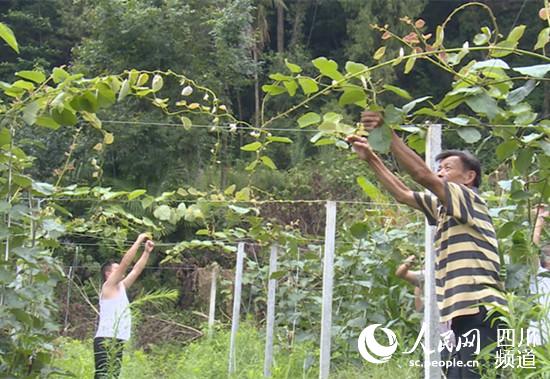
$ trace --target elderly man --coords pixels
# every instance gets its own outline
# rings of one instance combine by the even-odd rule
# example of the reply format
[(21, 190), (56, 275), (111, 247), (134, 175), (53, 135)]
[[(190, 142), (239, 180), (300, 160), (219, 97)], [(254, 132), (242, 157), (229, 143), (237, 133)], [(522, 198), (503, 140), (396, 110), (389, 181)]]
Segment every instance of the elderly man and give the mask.
[[(434, 244), (436, 248), (436, 290), (441, 323), (450, 322), (456, 338), (476, 328), (480, 336), (479, 341), (482, 348), (497, 340), (497, 325), (487, 315), (487, 306), (506, 306), (503, 290), (503, 284), (499, 276), (500, 266), (495, 232), (485, 201), (476, 193), (481, 181), (481, 169), (479, 161), (470, 153), (456, 150), (443, 152), (436, 157), (439, 164), (439, 172), (433, 173), (421, 158), (404, 143), (396, 134), (392, 132), (391, 151), (398, 162), (411, 176), (413, 180), (432, 193), (415, 192), (409, 188), (387, 168), (379, 157), (373, 152), (365, 138), (357, 135), (349, 136), (347, 140), (361, 159), (366, 161), (380, 182), (397, 201), (423, 212), (429, 223), (437, 226)], [(448, 370), (448, 378), (480, 378), (479, 374), (471, 368), (475, 357), (475, 345), (459, 349), (454, 361), (463, 361)], [(366, 130), (372, 131), (383, 124), (383, 117), (377, 112), (364, 111), (361, 120)]]

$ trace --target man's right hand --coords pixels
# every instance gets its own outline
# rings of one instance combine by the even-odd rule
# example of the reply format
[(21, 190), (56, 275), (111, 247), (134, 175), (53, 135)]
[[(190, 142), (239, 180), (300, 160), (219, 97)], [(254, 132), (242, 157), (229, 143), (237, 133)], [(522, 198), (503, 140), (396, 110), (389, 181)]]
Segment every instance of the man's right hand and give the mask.
[(155, 245), (153, 241), (149, 239), (149, 240), (146, 241), (144, 251), (148, 253), (149, 253), (154, 249)]
[(347, 142), (351, 144), (353, 149), (362, 160), (366, 160), (374, 154), (366, 138), (361, 136), (355, 135), (351, 135), (346, 138)]
[(379, 112), (369, 111), (370, 110), (366, 110), (361, 113), (361, 122), (366, 130), (369, 131), (375, 130), (374, 129), (383, 125), (384, 120), (382, 116)]

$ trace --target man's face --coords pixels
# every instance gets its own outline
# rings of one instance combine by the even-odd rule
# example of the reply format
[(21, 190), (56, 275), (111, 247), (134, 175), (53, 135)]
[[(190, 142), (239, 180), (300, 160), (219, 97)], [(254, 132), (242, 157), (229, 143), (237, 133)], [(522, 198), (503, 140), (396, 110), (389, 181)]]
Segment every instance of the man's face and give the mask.
[(108, 279), (113, 272), (118, 269), (119, 265), (118, 263), (112, 263), (109, 268), (105, 273), (106, 279)]
[(471, 170), (466, 170), (461, 160), (458, 156), (450, 156), (439, 162), (439, 168), (437, 173), (438, 177), (439, 177), (447, 181), (465, 185), (470, 187), (473, 183), (475, 178), (475, 171)]

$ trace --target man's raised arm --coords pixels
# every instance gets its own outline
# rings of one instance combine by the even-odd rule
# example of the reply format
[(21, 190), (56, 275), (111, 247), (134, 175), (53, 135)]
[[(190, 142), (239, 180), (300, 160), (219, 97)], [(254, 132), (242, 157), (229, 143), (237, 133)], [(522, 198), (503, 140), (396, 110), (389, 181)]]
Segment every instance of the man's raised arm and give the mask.
[(147, 234), (143, 233), (138, 236), (136, 240), (133, 244), (128, 250), (123, 257), (118, 266), (107, 279), (104, 285), (114, 288), (120, 282), (124, 279), (124, 275), (126, 271), (134, 259), (138, 249), (141, 244), (148, 239)]
[(148, 239), (145, 244), (144, 250), (140, 258), (134, 266), (130, 273), (124, 278), (122, 282), (127, 290), (131, 286), (140, 275), (145, 267), (149, 258), (150, 254), (154, 248), (154, 242)]
[(409, 188), (387, 168), (379, 157), (373, 152), (365, 138), (355, 135), (347, 137), (347, 141), (352, 144), (354, 151), (358, 154), (359, 158), (367, 162), (378, 179), (385, 189), (389, 191), (394, 198), (399, 202), (410, 206), (416, 209), (421, 209), (415, 199), (413, 191)]
[[(396, 133), (392, 131), (391, 151), (400, 165), (406, 172), (410, 174), (413, 180), (429, 190), (438, 197), (442, 204), (446, 206), (446, 198), (444, 182), (437, 175), (433, 173), (423, 160), (410, 148), (403, 141)], [(361, 116), (361, 120), (366, 130), (372, 130), (383, 124), (383, 119), (379, 112), (364, 111)]]

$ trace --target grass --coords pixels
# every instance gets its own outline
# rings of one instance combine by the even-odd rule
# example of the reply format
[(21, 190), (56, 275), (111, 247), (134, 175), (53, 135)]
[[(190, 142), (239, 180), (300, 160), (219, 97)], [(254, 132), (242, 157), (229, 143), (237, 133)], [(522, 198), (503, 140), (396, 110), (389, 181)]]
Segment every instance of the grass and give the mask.
[[(185, 346), (178, 346), (167, 344), (160, 346), (153, 346), (146, 354), (143, 350), (127, 347), (124, 356), (120, 379), (156, 378), (177, 379), (217, 379), (221, 378), (240, 379), (255, 379), (263, 377), (264, 343), (263, 337), (253, 326), (242, 323), (237, 340), (236, 373), (228, 377), (229, 331), (219, 330), (211, 340), (204, 338)], [(319, 352), (317, 347), (312, 344), (297, 344), (291, 349), (278, 349), (276, 343), (272, 373), (272, 379), (318, 379), (318, 362)], [(389, 363), (380, 365), (363, 364), (357, 353), (358, 359), (354, 362), (333, 363), (331, 367), (331, 378), (340, 379), (357, 379), (361, 378), (384, 379), (397, 376), (410, 378), (421, 376), (421, 369), (408, 367), (408, 359), (398, 358), (392, 359)], [(93, 378), (93, 353), (91, 340), (83, 341), (68, 339), (58, 339), (57, 350), (54, 366), (71, 373), (77, 378)], [(66, 376), (52, 375), (53, 379)]]

